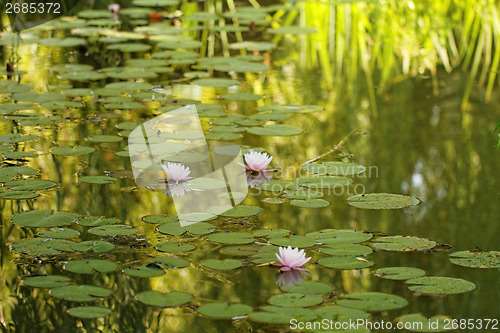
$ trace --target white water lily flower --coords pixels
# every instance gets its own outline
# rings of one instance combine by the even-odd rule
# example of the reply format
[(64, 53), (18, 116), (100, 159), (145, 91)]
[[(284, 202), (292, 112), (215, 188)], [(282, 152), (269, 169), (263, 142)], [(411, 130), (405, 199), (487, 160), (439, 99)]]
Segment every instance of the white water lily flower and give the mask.
[(311, 259), (312, 257), (306, 258), (304, 250), (300, 250), (300, 252), (298, 248), (293, 248), (293, 250), (291, 246), (286, 247), (288, 248), (283, 247), (279, 247), (279, 256), (277, 252), (275, 254), (279, 261), (281, 265), (280, 271), (289, 271), (294, 269), (297, 270), (306, 271), (301, 267)]
[(188, 177), (191, 172), (190, 168), (178, 163), (174, 163), (168, 162), (166, 166), (162, 164), (163, 171), (165, 172), (168, 181), (182, 182), (193, 178), (194, 177)]
[(272, 170), (266, 170), (266, 168), (270, 163), (274, 157), (268, 155), (267, 153), (260, 153), (253, 150), (250, 150), (248, 154), (244, 154), (244, 158), (246, 163), (246, 165), (239, 163), (238, 164), (246, 168), (245, 169), (257, 172), (266, 171), (274, 171)]

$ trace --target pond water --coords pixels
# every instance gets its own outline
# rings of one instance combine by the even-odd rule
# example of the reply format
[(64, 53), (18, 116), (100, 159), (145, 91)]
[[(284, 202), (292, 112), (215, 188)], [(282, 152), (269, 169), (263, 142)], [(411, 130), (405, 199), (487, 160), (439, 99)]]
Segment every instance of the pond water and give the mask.
[[(427, 76), (397, 78), (383, 93), (372, 95), (362, 72), (351, 78), (340, 76), (330, 86), (323, 71), (301, 65), (302, 45), (291, 35), (285, 35), (274, 50), (266, 50), (275, 35), (262, 32), (242, 32), (245, 40), (258, 40), (244, 56), (238, 49), (226, 49), (225, 38), (236, 44), (237, 34), (226, 30), (201, 32), (194, 28), (196, 21), (215, 27), (208, 14), (198, 13), (192, 20), (184, 19), (177, 28), (171, 22), (147, 23), (148, 6), (121, 11), (123, 23), (119, 28), (106, 10), (83, 11), (77, 19), (59, 19), (17, 36), (5, 32), (1, 40), (4, 61), (17, 57), (16, 69), (27, 73), (0, 82), (0, 139), (3, 158), (0, 172), (2, 213), (0, 319), (4, 332), (213, 332), (288, 331), (290, 319), (343, 321), (363, 319), (373, 322), (414, 321), (408, 314), (464, 319), (500, 318), (500, 264), (498, 251), (500, 204), (498, 172), (500, 164), (493, 128), (498, 119), (500, 89), (495, 88), (490, 103), (484, 103), (479, 88), (474, 88), (467, 110), (461, 109), (468, 72), (438, 70), (435, 83)], [(196, 104), (208, 142), (228, 141), (242, 146), (245, 154), (250, 147), (272, 155), (273, 179), (291, 180), (292, 188), (306, 188), (310, 177), (321, 181), (320, 199), (304, 200), (305, 191), (263, 191), (267, 183), (249, 189), (242, 208), (180, 229), (173, 198), (160, 191), (137, 186), (127, 148), (127, 137), (140, 123), (189, 104)], [(288, 244), (302, 248), (311, 259), (304, 267), (309, 273), (279, 271), (274, 253)], [(347, 203), (352, 195), (362, 200), (375, 193), (400, 194), (409, 207), (393, 209), (363, 209)], [(342, 179), (317, 174), (324, 162), (344, 162), (366, 167), (354, 176), (331, 171)], [(402, 268), (409, 276), (391, 281), (381, 269), (389, 267), (414, 267), (426, 272)], [(484, 256), (480, 261), (453, 258), (452, 254), (460, 250), (473, 257)], [(397, 329), (362, 328), (345, 332), (393, 332)], [(210, 64), (202, 55), (222, 56), (224, 52), (232, 56)], [(446, 277), (454, 279), (425, 279), (413, 284), (404, 282), (423, 275), (427, 277)], [(283, 124), (296, 135), (283, 135), (273, 124)], [(206, 78), (233, 79), (229, 85), (226, 81), (195, 81)], [(184, 155), (178, 161), (192, 166), (197, 164)], [(258, 15), (251, 11), (240, 16), (243, 28), (248, 15)], [(302, 164), (331, 151), (314, 163)], [(266, 129), (274, 135), (257, 135)], [(367, 302), (352, 300), (359, 296)], [(458, 331), (476, 332), (477, 328)]]

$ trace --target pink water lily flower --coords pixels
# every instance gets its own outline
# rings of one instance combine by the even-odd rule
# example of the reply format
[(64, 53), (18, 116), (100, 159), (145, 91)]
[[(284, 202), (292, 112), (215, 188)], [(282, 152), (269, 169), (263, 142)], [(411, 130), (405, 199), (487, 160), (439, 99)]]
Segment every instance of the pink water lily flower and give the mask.
[(108, 7), (108, 11), (112, 13), (113, 13), (113, 17), (115, 20), (119, 18), (120, 5), (115, 3), (116, 4), (110, 4)]
[(300, 270), (291, 270), (289, 271), (281, 272), (277, 278), (275, 284), (280, 285), (292, 285), (298, 282), (304, 281), (304, 278), (303, 273), (310, 275), (310, 273), (306, 270), (298, 271)]
[(276, 171), (270, 169), (266, 171), (266, 168), (270, 163), (274, 157), (268, 155), (267, 153), (260, 153), (255, 151), (251, 149), (248, 154), (244, 154), (244, 158), (247, 165), (241, 163), (237, 163), (245, 168), (245, 169), (256, 172), (267, 171)]
[(301, 267), (309, 261), (311, 257), (306, 258), (304, 250), (300, 250), (300, 252), (298, 248), (293, 248), (293, 250), (291, 246), (286, 247), (288, 248), (283, 247), (279, 247), (279, 256), (277, 252), (275, 254), (279, 261), (281, 265), (280, 271), (286, 271), (294, 270), (307, 271)]
[(194, 178), (192, 177), (188, 177), (191, 172), (190, 168), (178, 163), (174, 163), (168, 162), (167, 165), (162, 165), (163, 171), (165, 172), (168, 181), (180, 182), (188, 180)]
[(266, 171), (260, 172), (256, 174), (255, 173), (250, 171), (246, 171), (247, 175), (246, 174), (245, 185), (248, 187), (253, 188), (260, 185), (261, 184), (267, 182), (271, 180), (271, 175), (267, 172)]

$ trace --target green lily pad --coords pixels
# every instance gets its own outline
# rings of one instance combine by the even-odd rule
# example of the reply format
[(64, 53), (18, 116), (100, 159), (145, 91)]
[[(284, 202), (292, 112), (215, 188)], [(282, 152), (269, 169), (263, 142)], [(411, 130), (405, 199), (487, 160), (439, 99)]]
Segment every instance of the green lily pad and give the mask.
[(316, 190), (306, 189), (301, 187), (295, 191), (286, 191), (285, 194), (286, 197), (292, 199), (303, 199), (301, 200), (317, 199), (322, 197), (325, 195), (320, 191)]
[[(362, 310), (350, 308), (345, 307), (337, 305), (326, 305), (313, 310), (317, 314), (318, 318), (317, 320), (325, 319), (334, 321), (335, 322), (350, 322), (356, 321), (360, 319), (366, 319), (370, 316), (368, 313)], [(351, 332), (351, 330), (348, 331)]]
[(287, 27), (283, 27), (271, 29), (267, 29), (267, 32), (273, 34), (290, 34), (294, 35), (299, 34), (313, 34), (317, 32), (317, 29), (311, 27), (291, 26), (285, 26)]
[(76, 230), (71, 229), (57, 228), (53, 228), (49, 231), (43, 231), (39, 232), (39, 236), (46, 238), (65, 239), (69, 239), (77, 237), (80, 235), (80, 232)]
[(50, 290), (50, 295), (54, 297), (68, 301), (84, 302), (89, 301), (93, 301), (96, 299), (93, 297), (106, 297), (111, 294), (111, 290), (106, 289), (94, 286), (86, 285), (78, 285), (80, 286), (72, 285), (67, 285), (65, 286), (57, 287)]
[(287, 125), (266, 125), (262, 127), (252, 127), (248, 129), (248, 132), (252, 134), (266, 136), (291, 136), (298, 135), (302, 133), (302, 129), (293, 126)]
[(306, 208), (321, 208), (329, 206), (329, 202), (325, 200), (321, 199), (310, 199), (308, 200), (293, 200), (289, 203), (294, 206)]
[(62, 251), (71, 252), (75, 252), (72, 248), (73, 242), (68, 240), (60, 239), (34, 238), (24, 238), (17, 241), (13, 242), (11, 246), (13, 250), (19, 252), (34, 256), (57, 255)]
[(241, 134), (236, 133), (226, 132), (210, 132), (212, 133), (208, 133), (205, 135), (205, 139), (209, 140), (224, 141), (233, 141), (242, 138)]
[(292, 235), (292, 236), (280, 238), (271, 238), (269, 241), (273, 244), (279, 246), (287, 247), (290, 246), (294, 248), (296, 247), (301, 248), (305, 248), (313, 246), (317, 243), (316, 242), (315, 240), (309, 237), (298, 235)]
[(29, 158), (37, 157), (39, 155), (37, 154), (32, 152), (22, 151), (13, 151), (9, 152), (6, 152), (2, 153), (2, 156), (7, 159), (18, 160)]
[(312, 310), (301, 308), (282, 307), (276, 306), (264, 306), (260, 308), (266, 311), (253, 312), (249, 314), (249, 318), (255, 321), (260, 322), (271, 324), (280, 325), (289, 325), (294, 318), (298, 322), (306, 322), (314, 320), (316, 316), (315, 312)]
[(169, 223), (178, 222), (178, 217), (173, 215), (163, 215), (157, 214), (159, 215), (150, 215), (142, 217), (142, 220), (147, 223), (154, 224), (158, 224)]
[(420, 201), (415, 197), (396, 194), (380, 193), (371, 193), (369, 194), (365, 194), (355, 195), (348, 198), (347, 201), (350, 205), (358, 208), (369, 209), (397, 209), (404, 208), (417, 205)]
[(187, 232), (194, 235), (203, 235), (208, 234), (214, 231), (215, 227), (209, 223), (201, 222), (196, 223), (181, 227), (179, 222), (178, 221), (172, 222), (163, 223), (155, 229), (161, 233), (175, 236), (179, 236), (184, 234)]
[(95, 227), (107, 225), (116, 224), (121, 221), (120, 220), (116, 218), (112, 217), (113, 218), (107, 218), (103, 216), (99, 216), (101, 217), (81, 217), (77, 222), (80, 226)]
[(174, 268), (172, 269), (180, 268), (184, 268), (190, 265), (190, 262), (184, 259), (175, 257), (157, 257), (150, 259), (152, 260), (163, 268), (165, 269)]
[(378, 238), (372, 243), (374, 248), (390, 251), (406, 252), (415, 251), (420, 251), (432, 249), (437, 243), (424, 238), (421, 238), (409, 236), (387, 236)]
[(236, 101), (256, 101), (263, 98), (262, 97), (262, 96), (252, 93), (234, 93), (232, 94), (227, 94), (221, 95), (221, 98), (225, 100)]
[(334, 257), (322, 258), (317, 262), (321, 265), (329, 268), (340, 269), (360, 269), (369, 267), (373, 266), (374, 263), (363, 258), (356, 257), (352, 256), (332, 256)]
[(341, 175), (343, 176), (348, 175), (353, 175), (363, 173), (367, 168), (363, 166), (358, 164), (353, 163), (335, 162), (324, 162), (323, 164), (319, 164), (313, 163), (305, 165), (301, 168), (308, 172), (318, 174)]
[(240, 205), (235, 207), (220, 214), (221, 215), (225, 217), (237, 218), (246, 217), (252, 216), (260, 214), (262, 208), (255, 206), (244, 205)]
[(283, 307), (290, 307), (294, 308), (299, 307), (308, 307), (320, 304), (323, 302), (323, 298), (318, 295), (307, 295), (300, 293), (284, 293), (286, 294), (281, 294), (273, 296), (268, 300), (270, 304)]
[(4, 192), (0, 193), (0, 199), (9, 200), (26, 200), (35, 198), (39, 196), (40, 194), (35, 192), (29, 191), (6, 191), (8, 192)]
[(460, 251), (450, 254), (450, 261), (455, 264), (466, 267), (479, 268), (500, 268), (500, 251)]
[(382, 278), (386, 279), (395, 280), (406, 280), (421, 277), (425, 275), (425, 271), (424, 270), (412, 267), (388, 267), (386, 268), (382, 268), (375, 271), (375, 275)]
[(72, 148), (73, 147), (67, 146), (58, 146), (60, 147), (55, 147), (51, 149), (51, 153), (54, 154), (68, 156), (77, 156), (89, 154), (95, 151), (95, 149), (91, 147), (80, 146)]
[(315, 239), (319, 242), (329, 246), (331, 245), (360, 243), (368, 240), (372, 238), (372, 234), (358, 230), (342, 229), (324, 229), (319, 231), (306, 234), (307, 237), (310, 237)]
[(94, 81), (101, 80), (106, 78), (105, 74), (93, 71), (78, 71), (74, 72), (67, 72), (57, 76), (61, 79), (71, 80), (76, 81)]
[(57, 183), (53, 181), (49, 180), (39, 179), (20, 179), (18, 180), (14, 180), (4, 183), (5, 186), (14, 191), (28, 191), (43, 190), (51, 188), (57, 185)]
[(106, 176), (85, 176), (77, 178), (79, 179), (77, 180), (82, 183), (99, 184), (110, 184), (117, 180), (117, 178)]
[(6, 176), (13, 177), (19, 175), (34, 175), (39, 171), (33, 168), (22, 166), (7, 166), (9, 167), (4, 167), (0, 168), (0, 176)]
[(284, 285), (280, 287), (283, 291), (292, 293), (309, 294), (321, 294), (330, 292), (333, 288), (327, 284), (315, 281), (300, 281), (290, 285)]
[(235, 256), (245, 256), (254, 255), (252, 254), (258, 253), (262, 246), (258, 245), (250, 244), (252, 245), (247, 245), (243, 245), (227, 246), (221, 249), (220, 252), (224, 254)]
[(218, 260), (214, 259), (204, 260), (203, 265), (209, 268), (219, 270), (231, 270), (242, 267), (242, 263), (238, 260), (232, 259)]
[(319, 248), (320, 252), (328, 255), (335, 256), (358, 256), (371, 254), (374, 251), (370, 247), (358, 244), (344, 243), (346, 244), (329, 244), (327, 248)]
[(284, 229), (260, 229), (253, 232), (253, 233), (255, 237), (261, 237), (276, 238), (285, 237), (289, 235), (291, 231)]
[(108, 315), (112, 312), (110, 310), (102, 307), (91, 306), (85, 307), (87, 306), (83, 306), (79, 307), (74, 307), (67, 310), (67, 313), (74, 317), (87, 319), (103, 317)]
[(168, 243), (162, 243), (156, 246), (157, 251), (172, 253), (179, 253), (188, 252), (193, 250), (197, 247), (191, 244), (181, 244), (177, 242), (172, 242)]
[(234, 61), (230, 61), (223, 64), (214, 65), (214, 69), (218, 71), (229, 72), (236, 72), (240, 73), (253, 72), (258, 72), (267, 71), (270, 67), (262, 63), (258, 63), (247, 61), (234, 59)]
[(124, 269), (123, 272), (124, 273), (131, 276), (147, 278), (160, 276), (165, 274), (165, 271), (158, 265), (146, 265), (142, 266)]
[[(395, 320), (401, 323), (404, 325), (405, 329), (411, 332), (443, 332), (448, 331), (453, 329), (449, 324), (452, 318), (442, 315), (437, 315), (430, 318), (429, 319), (418, 313), (412, 314), (407, 314), (400, 317)], [(432, 326), (429, 324), (432, 323)]]
[(96, 259), (87, 259), (83, 260), (77, 260), (68, 262), (64, 265), (64, 269), (71, 272), (81, 274), (90, 274), (96, 271), (101, 273), (105, 273), (115, 271), (118, 266), (114, 262), (106, 260)]
[(208, 236), (207, 235), (207, 240), (218, 243), (225, 244), (249, 244), (254, 242), (253, 235), (249, 233), (241, 232), (221, 232), (217, 233), (214, 233)]
[(119, 136), (111, 135), (97, 135), (93, 136), (86, 139), (91, 142), (104, 143), (118, 142), (122, 140), (123, 138)]
[(89, 250), (93, 250), (93, 251), (98, 253), (105, 252), (112, 250), (115, 246), (113, 244), (106, 241), (84, 241), (82, 242), (73, 244), (72, 247), (75, 251), (79, 251), (84, 252)]
[(226, 303), (211, 303), (202, 305), (197, 309), (200, 314), (210, 317), (214, 318), (218, 318), (220, 319), (225, 318), (229, 319), (235, 317), (239, 317), (247, 315), (253, 310), (251, 306), (246, 305), (242, 304), (237, 304), (229, 305)]
[(421, 277), (413, 279), (407, 280), (406, 283), (410, 284), (409, 289), (413, 292), (424, 295), (445, 295), (462, 293), (472, 291), (477, 287), (474, 283), (461, 279), (457, 278), (445, 277), (430, 277)]
[(209, 87), (227, 87), (240, 84), (240, 81), (236, 80), (228, 79), (221, 79), (209, 78), (207, 79), (200, 79), (192, 81), (192, 84)]
[(71, 224), (71, 223), (75, 222), (78, 217), (77, 215), (69, 212), (59, 212), (52, 214), (52, 210), (33, 210), (29, 211), (16, 214), (11, 217), (11, 220), (14, 224), (27, 227), (42, 227), (46, 228), (53, 227), (58, 227)]
[(28, 277), (23, 280), (23, 285), (39, 288), (52, 288), (61, 287), (66, 285), (72, 280), (69, 278), (64, 276), (54, 275), (48, 275), (46, 276), (38, 276)]
[(188, 293), (177, 291), (172, 291), (168, 293), (164, 294), (160, 292), (156, 291), (147, 291), (136, 294), (136, 299), (141, 302), (148, 305), (162, 307), (173, 307), (185, 304), (192, 300), (192, 295)]
[(341, 177), (331, 176), (329, 177), (325, 176), (321, 177), (320, 175), (316, 177), (311, 177), (297, 178), (296, 183), (301, 186), (308, 188), (317, 189), (328, 188), (332, 188), (350, 185), (353, 182), (352, 179)]
[(283, 204), (285, 201), (279, 198), (266, 198), (262, 200), (263, 203), (272, 204)]
[(337, 304), (345, 307), (358, 309), (372, 312), (385, 311), (397, 309), (404, 307), (408, 304), (407, 300), (399, 296), (391, 294), (376, 292), (357, 292), (342, 296), (342, 299), (337, 300)]
[(137, 233), (138, 231), (137, 229), (127, 225), (111, 224), (113, 225), (105, 225), (96, 227), (89, 229), (89, 233), (96, 235), (103, 236), (116, 236), (120, 235), (124, 236), (127, 235), (131, 235)]
[(86, 43), (85, 39), (73, 37), (70, 37), (62, 39), (56, 38), (52, 38), (40, 39), (38, 42), (43, 45), (47, 46), (58, 47), (73, 47), (83, 45)]
[(151, 47), (151, 46), (147, 44), (135, 43), (120, 43), (116, 44), (110, 44), (105, 47), (109, 50), (117, 50), (123, 52), (145, 52), (152, 48)]
[(16, 133), (11, 133), (4, 135), (0, 136), (0, 143), (5, 143), (10, 144), (14, 143), (32, 141), (38, 139), (38, 135), (23, 135)]

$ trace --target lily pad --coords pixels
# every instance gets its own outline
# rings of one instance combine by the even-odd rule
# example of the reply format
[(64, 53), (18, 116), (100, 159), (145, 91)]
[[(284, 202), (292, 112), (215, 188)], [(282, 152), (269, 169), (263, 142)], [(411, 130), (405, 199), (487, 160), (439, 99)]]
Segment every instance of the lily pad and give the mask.
[(348, 204), (355, 207), (359, 208), (368, 209), (397, 209), (404, 208), (417, 205), (420, 201), (415, 197), (402, 195), (398, 194), (378, 193), (372, 193), (368, 194), (363, 194), (352, 196), (347, 199)]
[(23, 238), (12, 243), (11, 247), (15, 251), (23, 253), (34, 256), (57, 255), (62, 251), (71, 252), (75, 252), (72, 248), (73, 242), (68, 240), (60, 239), (34, 238)]
[(300, 293), (284, 293), (286, 294), (281, 294), (273, 296), (268, 300), (270, 304), (283, 307), (290, 307), (294, 308), (298, 307), (302, 308), (303, 307), (308, 307), (320, 304), (323, 302), (323, 298), (318, 295), (307, 295)]
[(286, 191), (285, 194), (286, 197), (292, 199), (303, 199), (301, 200), (317, 199), (323, 197), (324, 195), (321, 191), (308, 189), (305, 189), (301, 187), (295, 191)]
[(242, 267), (242, 265), (241, 261), (233, 259), (218, 260), (214, 259), (204, 260), (203, 265), (209, 268), (219, 270), (231, 270)]
[(285, 325), (289, 325), (294, 318), (298, 322), (306, 322), (314, 320), (317, 317), (314, 311), (312, 310), (301, 308), (282, 307), (276, 306), (264, 306), (260, 308), (266, 311), (261, 311), (253, 312), (249, 314), (249, 318), (255, 321), (265, 323), (279, 325), (277, 324)]
[(23, 135), (16, 133), (11, 133), (4, 135), (0, 136), (0, 143), (6, 143), (10, 144), (14, 143), (32, 141), (38, 139), (38, 135)]
[(154, 257), (156, 258), (152, 258), (152, 260), (163, 268), (165, 269), (174, 268), (172, 269), (180, 268), (184, 268), (190, 265), (190, 262), (184, 259), (175, 257)]
[(366, 319), (370, 316), (368, 313), (362, 310), (350, 308), (345, 307), (337, 305), (326, 305), (328, 306), (323, 306), (313, 310), (318, 316), (318, 320), (323, 319), (331, 320), (335, 322), (350, 322), (356, 321), (360, 319)]
[(90, 233), (95, 235), (104, 236), (119, 236), (131, 235), (137, 233), (138, 231), (137, 229), (127, 225), (112, 224), (110, 225), (105, 225), (92, 228), (88, 231)]
[(103, 317), (108, 315), (112, 312), (110, 310), (102, 307), (91, 306), (85, 307), (86, 306), (83, 306), (79, 307), (74, 307), (67, 310), (67, 313), (74, 317), (87, 319)]
[(77, 178), (79, 179), (77, 180), (82, 183), (99, 184), (110, 184), (117, 180), (117, 178), (106, 176), (85, 176)]
[(450, 261), (455, 264), (466, 267), (479, 268), (500, 268), (500, 251), (460, 251), (450, 254)]
[(399, 296), (391, 294), (376, 292), (357, 292), (342, 296), (342, 299), (337, 300), (337, 304), (345, 307), (358, 309), (372, 312), (385, 311), (397, 309), (404, 307), (408, 304), (407, 300)]
[(246, 217), (252, 216), (260, 214), (262, 208), (255, 206), (244, 205), (240, 205), (235, 207), (220, 214), (221, 215), (225, 217), (237, 218)]
[(360, 243), (368, 240), (372, 238), (372, 234), (358, 230), (342, 229), (324, 229), (319, 231), (306, 234), (307, 237), (310, 237), (315, 239), (319, 242), (324, 244), (328, 246), (331, 245), (355, 243)]
[(54, 297), (68, 301), (85, 302), (89, 301), (93, 301), (96, 299), (93, 297), (106, 297), (111, 294), (111, 290), (106, 289), (99, 287), (87, 285), (65, 285), (67, 286), (57, 287), (50, 290), (50, 295)]
[(16, 214), (11, 217), (11, 220), (14, 224), (27, 227), (42, 227), (46, 228), (53, 227), (58, 227), (71, 224), (71, 223), (75, 222), (78, 217), (77, 215), (69, 212), (59, 212), (52, 214), (52, 210), (33, 210), (29, 211)]
[(147, 223), (154, 224), (158, 224), (169, 223), (178, 222), (178, 217), (173, 215), (163, 215), (160, 214), (156, 215), (150, 215), (142, 217), (142, 220)]
[(260, 188), (266, 191), (275, 192), (281, 192), (285, 190), (286, 189), (294, 188), (295, 186), (294, 182), (287, 180), (271, 180), (271, 181), (263, 183), (259, 185)]
[(181, 244), (177, 242), (173, 242), (169, 243), (162, 243), (156, 246), (157, 251), (172, 253), (179, 253), (188, 252), (193, 250), (197, 247), (191, 244)]
[(421, 277), (405, 281), (411, 286), (407, 287), (413, 292), (424, 295), (445, 295), (462, 293), (467, 292), (474, 290), (477, 286), (473, 283), (462, 279), (457, 278), (445, 277)]
[(234, 93), (232, 94), (227, 94), (221, 95), (221, 98), (226, 100), (235, 101), (256, 101), (263, 98), (262, 97), (262, 96), (252, 93)]
[(120, 220), (116, 218), (107, 218), (103, 216), (99, 217), (81, 217), (77, 222), (80, 226), (95, 227), (107, 225), (116, 224), (121, 221)]
[(95, 149), (91, 147), (80, 146), (72, 148), (73, 147), (67, 146), (58, 146), (60, 147), (55, 147), (51, 149), (51, 153), (54, 154), (68, 156), (77, 156), (89, 154), (95, 151)]
[(9, 191), (5, 192), (1, 192), (0, 195), (0, 199), (9, 200), (26, 200), (35, 198), (39, 196), (40, 194), (30, 191)]
[(266, 198), (261, 201), (268, 204), (283, 204), (285, 201), (279, 198)]
[(308, 172), (318, 174), (341, 175), (343, 176), (348, 175), (353, 175), (363, 173), (367, 168), (363, 166), (358, 164), (353, 163), (335, 162), (324, 162), (323, 164), (319, 164), (313, 163), (305, 165), (301, 168)]
[(211, 87), (227, 87), (240, 84), (240, 81), (236, 80), (228, 79), (221, 79), (210, 78), (206, 79), (200, 79), (192, 81), (193, 84), (202, 86)]
[(378, 238), (372, 243), (374, 248), (390, 251), (406, 252), (415, 251), (420, 251), (432, 249), (437, 243), (424, 238), (421, 238), (409, 236), (387, 236)]
[(317, 177), (311, 177), (297, 178), (296, 183), (300, 186), (306, 187), (312, 189), (332, 188), (350, 185), (353, 182), (352, 179), (342, 177), (330, 176), (331, 177), (323, 176), (323, 177), (319, 176)]
[(252, 127), (248, 129), (248, 132), (252, 134), (264, 136), (293, 136), (298, 135), (302, 133), (302, 129), (293, 126), (287, 125), (281, 125), (266, 125), (262, 127)]
[(310, 199), (308, 200), (293, 200), (289, 203), (294, 206), (306, 208), (321, 208), (329, 206), (329, 202), (325, 200), (321, 199)]
[(65, 239), (69, 239), (77, 237), (80, 235), (80, 232), (76, 230), (72, 229), (57, 228), (53, 228), (49, 231), (43, 231), (39, 232), (39, 236), (46, 238)]
[(172, 291), (168, 293), (164, 294), (160, 292), (156, 291), (147, 291), (136, 294), (136, 299), (141, 302), (148, 305), (162, 307), (173, 307), (185, 304), (192, 300), (192, 295), (188, 293), (177, 291)]
[(46, 276), (38, 276), (28, 277), (23, 280), (23, 285), (39, 288), (50, 288), (61, 287), (66, 285), (72, 280), (69, 278), (64, 276), (54, 275), (48, 275)]
[(241, 232), (221, 232), (215, 233), (207, 236), (207, 240), (218, 243), (225, 244), (249, 244), (254, 242), (253, 235), (249, 233)]
[(105, 252), (112, 250), (115, 246), (113, 244), (106, 241), (84, 241), (82, 242), (73, 244), (72, 247), (75, 251), (79, 251), (84, 252), (89, 250), (93, 250), (93, 251), (98, 253)]
[(211, 303), (202, 305), (197, 309), (200, 314), (210, 317), (215, 318), (221, 318), (219, 319), (225, 318), (229, 319), (235, 317), (239, 317), (247, 315), (253, 310), (251, 306), (246, 305), (242, 304), (237, 304), (229, 305), (226, 303)]
[(360, 269), (369, 267), (373, 266), (374, 263), (363, 258), (351, 256), (332, 256), (334, 257), (324, 258), (321, 259), (317, 262), (321, 265), (329, 268), (340, 269)]
[(300, 281), (293, 284), (281, 286), (281, 289), (286, 292), (294, 293), (307, 294), (321, 294), (330, 292), (333, 288), (327, 284), (315, 281)]
[(131, 276), (147, 278), (160, 276), (165, 274), (165, 272), (160, 266), (156, 265), (146, 265), (142, 266), (124, 269), (123, 272), (124, 273)]
[(389, 267), (385, 268), (382, 268), (375, 271), (375, 275), (382, 278), (386, 279), (395, 280), (406, 280), (421, 277), (425, 275), (425, 271), (414, 267)]
[(188, 232), (193, 235), (203, 235), (208, 234), (214, 231), (215, 227), (209, 223), (201, 222), (196, 223), (185, 226), (180, 226), (180, 224), (177, 220), (176, 222), (171, 222), (163, 223), (155, 229), (161, 233), (175, 236), (179, 236), (184, 234)]
[(147, 44), (135, 43), (120, 43), (116, 44), (111, 44), (106, 47), (109, 50), (117, 50), (123, 52), (143, 52), (147, 51), (152, 48), (151, 47), (151, 46)]
[(316, 242), (315, 240), (309, 237), (298, 235), (293, 235), (289, 237), (277, 238), (271, 238), (269, 241), (273, 244), (279, 246), (287, 247), (290, 246), (294, 248), (296, 247), (301, 248), (305, 248), (313, 246), (317, 243)]
[(102, 143), (120, 142), (123, 138), (119, 136), (111, 135), (96, 135), (86, 139), (91, 142)]
[(64, 265), (64, 269), (71, 272), (81, 274), (90, 274), (96, 271), (101, 273), (105, 273), (115, 271), (118, 266), (114, 262), (106, 260), (96, 259), (87, 259), (83, 260), (79, 260), (71, 261)]
[(13, 191), (28, 191), (43, 190), (51, 188), (57, 185), (57, 183), (53, 181), (49, 180), (39, 179), (18, 179), (20, 180), (15, 180), (4, 183), (4, 185)]
[(346, 244), (328, 244), (329, 247), (325, 248), (320, 248), (320, 252), (328, 255), (335, 256), (358, 256), (371, 254), (374, 251), (370, 247), (358, 244), (344, 243)]

